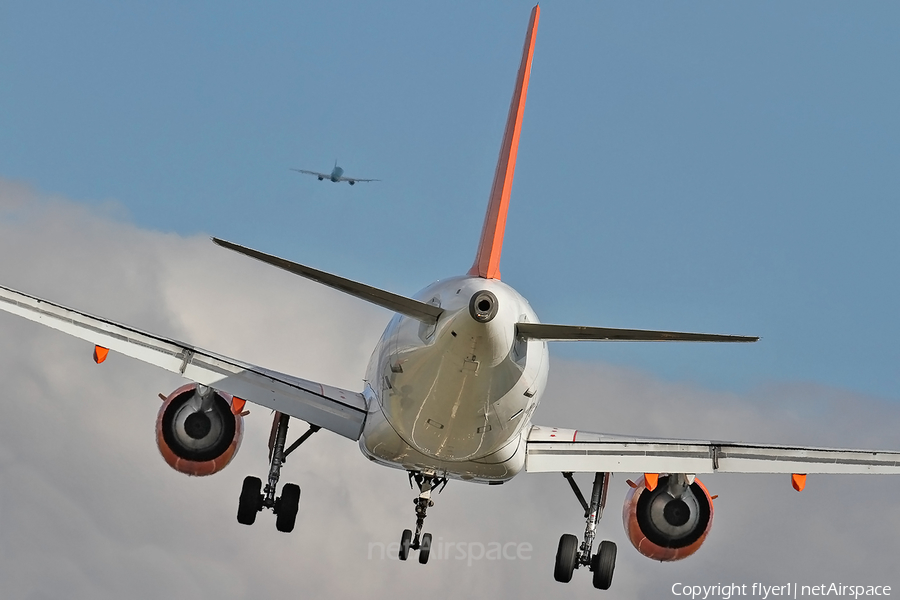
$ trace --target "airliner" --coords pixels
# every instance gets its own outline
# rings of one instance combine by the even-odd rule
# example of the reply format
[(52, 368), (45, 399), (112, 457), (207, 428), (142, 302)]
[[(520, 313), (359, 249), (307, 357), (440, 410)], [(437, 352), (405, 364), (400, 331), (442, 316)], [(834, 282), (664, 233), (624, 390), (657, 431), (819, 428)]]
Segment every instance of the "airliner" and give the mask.
[[(626, 534), (638, 553), (657, 561), (676, 561), (694, 554), (707, 538), (713, 522), (714, 498), (697, 476), (713, 473), (771, 473), (788, 475), (795, 490), (802, 491), (810, 474), (900, 474), (900, 452), (753, 444), (736, 442), (646, 438), (612, 433), (594, 433), (533, 423), (532, 418), (547, 386), (549, 341), (636, 341), (752, 343), (756, 337), (541, 323), (526, 299), (500, 277), (499, 265), (540, 12), (537, 5), (532, 11), (474, 264), (465, 274), (439, 279), (410, 298), (217, 238), (217, 245), (395, 312), (371, 355), (362, 390), (347, 390), (261, 367), (6, 288), (0, 288), (0, 308), (91, 343), (95, 363), (102, 364), (113, 351), (182, 375), (186, 382), (162, 399), (156, 423), (156, 439), (163, 458), (174, 470), (195, 477), (221, 472), (240, 449), (248, 403), (274, 410), (269, 447), (269, 470), (264, 476), (244, 478), (235, 515), (241, 524), (252, 525), (263, 509), (273, 511), (277, 531), (292, 532), (299, 508), (300, 486), (290, 482), (278, 487), (285, 458), (322, 429), (355, 442), (366, 458), (385, 467), (405, 470), (416, 487), (415, 524), (400, 535), (399, 558), (406, 561), (414, 551), (420, 563), (428, 563), (433, 537), (423, 529), (428, 510), (450, 480), (493, 485), (504, 484), (521, 473), (560, 472), (584, 509), (585, 528), (582, 537), (567, 533), (560, 537), (554, 564), (554, 579), (567, 584), (580, 567), (591, 573), (594, 588), (610, 588), (618, 549), (612, 541), (595, 543), (612, 473), (631, 473), (622, 512)], [(593, 478), (589, 494), (583, 493), (572, 474), (589, 472)], [(305, 421), (307, 429), (289, 444), (289, 425)]]
[(329, 174), (306, 170), (298, 169), (290, 169), (298, 172), (315, 176), (321, 181), (328, 179), (334, 183), (347, 181), (351, 186), (358, 182), (368, 182), (381, 181), (378, 179), (367, 179), (348, 177), (343, 176), (344, 170), (338, 165), (336, 160), (332, 170)]

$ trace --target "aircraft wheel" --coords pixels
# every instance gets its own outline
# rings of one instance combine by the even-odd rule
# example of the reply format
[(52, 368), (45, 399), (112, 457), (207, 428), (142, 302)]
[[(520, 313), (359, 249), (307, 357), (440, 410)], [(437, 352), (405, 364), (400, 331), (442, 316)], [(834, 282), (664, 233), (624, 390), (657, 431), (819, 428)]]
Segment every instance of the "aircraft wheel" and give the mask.
[(567, 534), (561, 535), (555, 562), (554, 576), (555, 580), (562, 583), (566, 583), (570, 582), (577, 562), (578, 540), (575, 535)]
[(296, 517), (299, 509), (300, 493), (300, 488), (295, 484), (289, 483), (284, 485), (276, 513), (276, 529), (282, 532), (289, 533), (294, 529)]
[(408, 529), (403, 531), (400, 544), (399, 555), (399, 559), (403, 561), (407, 560), (409, 553), (412, 537), (412, 531)]
[(420, 564), (426, 564), (428, 561), (432, 544), (432, 534), (428, 533), (424, 533), (422, 537), (419, 553), (419, 560)]
[(591, 568), (593, 572), (593, 586), (598, 589), (605, 590), (609, 589), (612, 581), (614, 571), (617, 552), (617, 548), (616, 544), (610, 541), (602, 541), (599, 546), (598, 552), (592, 559)]
[(255, 521), (256, 516), (261, 507), (262, 499), (260, 492), (261, 488), (261, 479), (249, 476), (244, 479), (241, 492), (237, 514), (237, 519), (239, 523), (246, 525), (252, 525)]

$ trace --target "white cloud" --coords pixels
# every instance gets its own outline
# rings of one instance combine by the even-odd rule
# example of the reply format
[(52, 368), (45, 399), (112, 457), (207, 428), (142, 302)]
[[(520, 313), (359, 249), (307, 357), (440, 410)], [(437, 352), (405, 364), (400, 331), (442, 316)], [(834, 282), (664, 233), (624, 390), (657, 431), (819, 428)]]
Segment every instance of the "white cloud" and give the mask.
[[(3, 415), (0, 419), (0, 578), (4, 598), (234, 598), (297, 595), (391, 597), (433, 594), (438, 597), (596, 596), (585, 572), (566, 587), (552, 581), (552, 563), (559, 534), (584, 530), (577, 502), (560, 475), (524, 475), (499, 488), (451, 482), (430, 512), (426, 528), (444, 542), (529, 542), (534, 548), (529, 561), (479, 561), (433, 560), (428, 566), (367, 558), (369, 543), (393, 543), (415, 520), (405, 473), (376, 466), (363, 459), (353, 443), (321, 432), (290, 457), (281, 481), (296, 481), (304, 489), (296, 531), (290, 535), (276, 533), (271, 515), (261, 514), (253, 528), (237, 525), (234, 514), (242, 477), (265, 472), (269, 411), (251, 407), (243, 448), (231, 466), (211, 478), (190, 479), (167, 468), (155, 449), (153, 426), (161, 393), (181, 384), (180, 378), (116, 355), (98, 368), (87, 344), (6, 314), (0, 315)], [(143, 230), (122, 221), (114, 205), (95, 210), (60, 198), (43, 197), (20, 184), (0, 180), (0, 283), (248, 361), (344, 387), (359, 388), (366, 361), (389, 315), (381, 310), (213, 246), (206, 237), (185, 237)], [(786, 477), (717, 476), (705, 481), (718, 498), (714, 526), (707, 544), (693, 557), (675, 564), (657, 564), (638, 555), (625, 540), (620, 517), (625, 477), (615, 477), (600, 535), (619, 544), (615, 597), (665, 597), (673, 583), (884, 583), (900, 588), (894, 565), (900, 544), (900, 517), (895, 506), (900, 480), (887, 477), (811, 477), (803, 494), (794, 493)], [(900, 408), (877, 399), (806, 383), (774, 383), (743, 394), (706, 390), (607, 365), (554, 361), (549, 391), (535, 418), (538, 423), (635, 434), (893, 448), (899, 447)]]

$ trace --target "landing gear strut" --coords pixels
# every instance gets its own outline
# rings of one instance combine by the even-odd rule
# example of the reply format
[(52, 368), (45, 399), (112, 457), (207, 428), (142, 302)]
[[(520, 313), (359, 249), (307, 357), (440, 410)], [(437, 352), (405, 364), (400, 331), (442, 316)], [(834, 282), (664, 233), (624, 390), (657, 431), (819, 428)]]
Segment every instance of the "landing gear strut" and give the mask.
[(285, 458), (321, 427), (311, 424), (308, 431), (285, 450), (290, 416), (279, 412), (275, 415), (270, 443), (270, 465), (267, 483), (263, 490), (261, 481), (258, 477), (249, 476), (244, 479), (237, 514), (238, 523), (252, 525), (255, 521), (257, 513), (266, 508), (273, 510), (276, 517), (276, 529), (287, 534), (293, 530), (298, 512), (300, 496), (300, 488), (296, 484), (287, 483), (283, 486), (281, 496), (276, 498), (276, 491), (281, 469), (285, 462)]
[(404, 530), (401, 539), (399, 554), (400, 560), (407, 560), (410, 549), (419, 551), (419, 562), (424, 565), (428, 562), (433, 536), (429, 533), (422, 534), (427, 508), (433, 506), (434, 502), (431, 498), (431, 491), (440, 486), (439, 494), (447, 484), (447, 477), (440, 477), (436, 475), (410, 471), (408, 473), (411, 487), (414, 480), (418, 486), (420, 491), (419, 497), (414, 500), (416, 516), (416, 525), (415, 534), (409, 529)]
[(582, 566), (588, 567), (593, 573), (593, 586), (598, 589), (609, 589), (613, 575), (617, 550), (615, 543), (608, 541), (600, 542), (597, 554), (592, 555), (592, 548), (596, 533), (596, 529), (606, 502), (609, 474), (596, 472), (593, 484), (590, 503), (586, 501), (570, 471), (563, 474), (585, 511), (586, 527), (583, 542), (579, 545), (576, 535), (565, 534), (560, 538), (553, 576), (558, 582), (567, 583), (571, 580), (574, 570)]

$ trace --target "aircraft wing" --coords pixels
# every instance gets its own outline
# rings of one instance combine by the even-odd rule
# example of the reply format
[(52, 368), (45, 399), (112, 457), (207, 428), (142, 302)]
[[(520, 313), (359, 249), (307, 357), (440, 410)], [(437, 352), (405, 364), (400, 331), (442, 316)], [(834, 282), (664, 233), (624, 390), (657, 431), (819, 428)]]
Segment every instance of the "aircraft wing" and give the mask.
[(339, 178), (339, 181), (346, 181), (351, 183), (362, 182), (369, 182), (382, 181), (379, 179), (365, 179), (349, 177), (343, 177), (343, 176)]
[(585, 432), (574, 430), (534, 426), (529, 433), (526, 444), (526, 470), (530, 472), (603, 472), (700, 474), (715, 473), (867, 474), (900, 474), (900, 452), (752, 444), (733, 442), (653, 439)]
[(26, 318), (108, 349), (182, 375), (191, 380), (248, 401), (295, 417), (355, 440), (360, 437), (366, 414), (366, 401), (360, 393), (324, 385), (255, 366), (209, 352), (175, 340), (144, 332), (0, 286), (0, 309)]
[(291, 168), (291, 170), (305, 174), (307, 174), (323, 178), (331, 179), (331, 174), (322, 173), (306, 170)]

